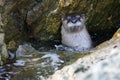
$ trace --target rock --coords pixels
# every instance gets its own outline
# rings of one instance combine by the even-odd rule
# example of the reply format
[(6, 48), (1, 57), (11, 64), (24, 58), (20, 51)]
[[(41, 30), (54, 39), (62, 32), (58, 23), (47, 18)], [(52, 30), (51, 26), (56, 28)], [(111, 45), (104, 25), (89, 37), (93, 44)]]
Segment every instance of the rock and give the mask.
[(0, 65), (3, 65), (6, 61), (6, 60), (8, 57), (7, 49), (6, 48), (6, 44), (4, 42), (4, 33), (1, 33), (0, 31), (0, 58), (1, 56), (0, 61), (1, 64)]
[(115, 34), (114, 33), (113, 38), (119, 38), (120, 36), (120, 27)]
[[(89, 31), (93, 37), (93, 39), (97, 44), (105, 40), (110, 38), (117, 28), (116, 25), (119, 24), (120, 19), (115, 19), (115, 17), (119, 17), (120, 12), (119, 11), (120, 9), (118, 0), (114, 1), (105, 0), (103, 1), (98, 1), (98, 2), (94, 0), (92, 1), (85, 0), (83, 1), (75, 0), (77, 1), (71, 0), (55, 0), (54, 2), (51, 0), (22, 0), (18, 1), (12, 0), (14, 1), (6, 0), (4, 4), (4, 6), (2, 2), (1, 5), (3, 5), (1, 16), (2, 14), (3, 27), (6, 35), (5, 37), (7, 45), (8, 45), (10, 41), (15, 41), (17, 46), (24, 42), (25, 41), (31, 41), (33, 44), (32, 38), (34, 41), (34, 39), (41, 42), (45, 44), (45, 41), (53, 40), (58, 39), (56, 40), (60, 40), (60, 32), (61, 20), (61, 16), (66, 14), (69, 13), (85, 13), (86, 15), (87, 21), (86, 23), (89, 30)], [(95, 36), (98, 35), (97, 37)], [(99, 29), (99, 33), (98, 31)]]
[(73, 0), (59, 0), (59, 4), (61, 7), (65, 7), (70, 5), (71, 3), (72, 5)]
[(28, 57), (26, 56), (31, 57), (32, 57), (33, 54), (36, 54), (36, 56), (39, 52), (40, 54), (40, 52), (36, 50), (29, 44), (25, 44), (23, 45), (19, 45), (19, 46), (16, 52), (16, 57)]
[[(75, 79), (72, 80), (120, 80), (119, 73), (120, 75), (120, 65), (119, 67), (120, 63), (120, 48), (117, 48), (113, 50), (108, 54), (110, 55), (109, 58), (108, 58), (105, 60), (93, 65), (87, 72), (83, 73), (84, 74), (79, 73), (74, 76)], [(80, 75), (81, 75), (81, 79), (76, 78)]]
[[(5, 34), (2, 28), (3, 25), (1, 15), (1, 9), (0, 11), (0, 65), (2, 65), (6, 63), (8, 56), (9, 58), (6, 47), (5, 40), (4, 41)], [(1, 7), (2, 5), (3, 7), (4, 1), (4, 0), (0, 0), (0, 9)]]
[[(2, 28), (3, 24), (1, 20), (2, 18), (1, 17), (1, 13), (0, 15), (0, 28)], [(1, 31), (0, 30), (0, 32), (1, 32)]]
[[(91, 54), (86, 56), (82, 58), (79, 58), (77, 61), (70, 65), (64, 67), (60, 70), (56, 71), (53, 75), (48, 78), (47, 80), (104, 80), (108, 79), (111, 80), (119, 80), (120, 78), (115, 76), (119, 76), (120, 72), (120, 61), (119, 63), (120, 59), (120, 37), (116, 38), (113, 37), (113, 38), (103, 43), (96, 47), (96, 49), (91, 51)], [(119, 29), (115, 34), (119, 34), (118, 32), (120, 31)]]
[(15, 74), (13, 78), (10, 79), (15, 80), (17, 79), (20, 80), (22, 79), (25, 80), (27, 79), (30, 80), (28, 79), (35, 80), (45, 80), (45, 79), (48, 75), (53, 73), (54, 72), (59, 69), (59, 68), (64, 62), (60, 57), (59, 55), (54, 52), (50, 51), (52, 52), (40, 52), (36, 50), (29, 44), (22, 44), (24, 45), (20, 45), (17, 50), (16, 53), (16, 62), (12, 64), (16, 67), (16, 66), (20, 68), (19, 71), (17, 67), (17, 70), (13, 70), (16, 72), (16, 71), (19, 72)]
[[(15, 71), (15, 73), (14, 77), (10, 78), (13, 80), (27, 80), (25, 79), (32, 80), (46, 80), (46, 76), (47, 77), (55, 72), (55, 73), (51, 78), (50, 76), (48, 80), (86, 80), (86, 74), (88, 79), (89, 78), (92, 80), (93, 75), (92, 72), (96, 72), (98, 70), (101, 69), (107, 69), (103, 62), (103, 61), (107, 61), (111, 62), (113, 60), (109, 60), (112, 58), (110, 57), (114, 57), (118, 56), (118, 54), (120, 46), (120, 38), (112, 38), (112, 39), (103, 43), (98, 46), (93, 50), (85, 54), (76, 54), (71, 52), (63, 51), (54, 51), (54, 50), (47, 52), (40, 52), (36, 50), (29, 44), (24, 44), (19, 46), (16, 53), (18, 54), (17, 59), (15, 63), (14, 62), (10, 68), (10, 64), (9, 67), (9, 69), (13, 69), (9, 71), (11, 71), (14, 73)], [(98, 64), (102, 63), (100, 67), (97, 67), (100, 65)], [(64, 69), (58, 70), (63, 67), (64, 66), (66, 67), (62, 68)], [(91, 76), (87, 75), (87, 74), (91, 74)], [(67, 64), (73, 63), (70, 65)], [(99, 74), (100, 73), (96, 73), (94, 74)], [(79, 58), (79, 60), (75, 60)], [(72, 62), (77, 61), (74, 63)], [(117, 67), (114, 68), (118, 69)], [(68, 66), (66, 66), (64, 65), (68, 65)], [(98, 77), (100, 75), (96, 76)], [(94, 66), (98, 65), (95, 67)], [(93, 68), (94, 70), (91, 69)], [(117, 57), (116, 59), (118, 59)], [(114, 61), (116, 61), (115, 59)], [(108, 63), (107, 65), (109, 65)], [(96, 68), (98, 69), (96, 70)], [(103, 70), (99, 70), (101, 71)], [(113, 78), (112, 80), (114, 80)], [(102, 66), (104, 67), (101, 67)], [(56, 71), (57, 70), (59, 71)]]
[(4, 5), (4, 1), (6, 0), (0, 0), (0, 6), (3, 6)]

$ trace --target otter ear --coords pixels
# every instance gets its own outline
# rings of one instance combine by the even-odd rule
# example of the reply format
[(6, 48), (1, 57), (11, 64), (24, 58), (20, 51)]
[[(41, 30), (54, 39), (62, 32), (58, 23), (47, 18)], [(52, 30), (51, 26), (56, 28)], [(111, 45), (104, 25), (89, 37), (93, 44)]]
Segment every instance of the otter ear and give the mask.
[(64, 20), (64, 16), (62, 16), (61, 18), (62, 22)]
[(85, 22), (85, 14), (81, 14), (81, 16)]
[(81, 16), (84, 20), (85, 18), (85, 14), (81, 14)]

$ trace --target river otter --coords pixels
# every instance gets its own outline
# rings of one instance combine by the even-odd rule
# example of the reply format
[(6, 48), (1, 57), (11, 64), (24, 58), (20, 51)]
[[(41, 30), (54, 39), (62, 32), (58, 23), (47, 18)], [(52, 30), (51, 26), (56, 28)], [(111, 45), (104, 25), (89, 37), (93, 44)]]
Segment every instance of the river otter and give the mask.
[(69, 14), (67, 15), (62, 17), (62, 24), (61, 29), (62, 27), (61, 31), (62, 39), (62, 44), (66, 46), (75, 50), (75, 51), (84, 52), (90, 50), (92, 47), (92, 41), (90, 36), (86, 28), (85, 21), (85, 15), (83, 14), (79, 15), (81, 14)]

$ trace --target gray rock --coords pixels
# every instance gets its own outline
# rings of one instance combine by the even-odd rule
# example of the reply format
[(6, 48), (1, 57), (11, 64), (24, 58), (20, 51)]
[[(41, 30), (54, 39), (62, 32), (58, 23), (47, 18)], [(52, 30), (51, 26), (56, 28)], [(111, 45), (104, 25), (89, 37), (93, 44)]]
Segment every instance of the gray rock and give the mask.
[[(1, 16), (1, 12), (0, 14), (0, 65), (3, 65), (6, 61), (6, 60), (8, 57), (8, 55), (5, 42), (4, 43), (4, 39), (5, 33), (3, 31), (2, 27), (3, 25)], [(4, 0), (0, 0), (0, 6), (3, 6), (4, 2)], [(3, 60), (4, 60), (4, 61), (3, 62)]]
[[(115, 28), (113, 25), (119, 24), (120, 19), (119, 18), (115, 20), (114, 21), (114, 17), (119, 17), (119, 15), (118, 14), (120, 9), (118, 0), (114, 1), (107, 0), (98, 2), (85, 0), (84, 1), (76, 0), (77, 1), (71, 0), (54, 0), (54, 3), (53, 0), (18, 0), (20, 1), (12, 0), (2, 0), (0, 1), (5, 1), (4, 5), (2, 4), (0, 5), (3, 5), (1, 13), (2, 15), (2, 20), (4, 25), (3, 27), (5, 31), (6, 35), (6, 42), (8, 43), (12, 41), (14, 39), (15, 42), (17, 42), (16, 44), (17, 46), (21, 44), (22, 42), (27, 41), (32, 38), (32, 39), (36, 38), (35, 39), (39, 40), (43, 43), (45, 43), (44, 41), (45, 40), (48, 41), (50, 40), (50, 36), (52, 36), (51, 40), (57, 39), (60, 40), (60, 36), (61, 16), (63, 16), (69, 13), (86, 13), (86, 17), (87, 21), (86, 24), (90, 33), (91, 33), (94, 39), (96, 40), (96, 34), (101, 36), (103, 37), (98, 37), (98, 40), (105, 40), (111, 37), (110, 34), (114, 33)], [(47, 44), (43, 44), (42, 46), (45, 45)], [(101, 41), (98, 43), (103, 42)], [(107, 13), (110, 12), (110, 14)], [(110, 23), (113, 22), (113, 24)], [(103, 6), (98, 6), (101, 5)], [(43, 40), (42, 39), (44, 38), (44, 40)]]
[(39, 52), (33, 48), (30, 44), (25, 44), (23, 45), (19, 45), (19, 46), (16, 52), (16, 57), (27, 57), (28, 56), (29, 57), (33, 55), (34, 54), (39, 53), (41, 52)]
[[(77, 61), (70, 65), (64, 67), (60, 70), (56, 71), (53, 75), (48, 78), (47, 80), (120, 80), (120, 76), (119, 78), (120, 72), (120, 38), (118, 35), (117, 39), (116, 37), (114, 37), (110, 40), (103, 43), (97, 47), (96, 46), (96, 50), (92, 50), (90, 55), (84, 57), (77, 60)], [(114, 33), (120, 35), (118, 30), (117, 33)]]
[(4, 1), (6, 0), (0, 0), (0, 6), (3, 6), (4, 5)]
[(6, 48), (6, 44), (4, 42), (4, 33), (1, 33), (0, 31), (0, 57), (1, 57), (0, 61), (0, 65), (3, 65), (5, 63), (1, 60), (5, 60), (5, 62), (8, 57), (7, 49)]

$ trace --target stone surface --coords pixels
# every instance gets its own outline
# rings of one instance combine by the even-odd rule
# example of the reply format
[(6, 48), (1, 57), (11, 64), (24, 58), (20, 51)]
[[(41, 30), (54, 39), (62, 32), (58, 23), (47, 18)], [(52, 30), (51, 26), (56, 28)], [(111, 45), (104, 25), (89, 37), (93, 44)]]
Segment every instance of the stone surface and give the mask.
[(33, 56), (31, 55), (36, 54), (40, 53), (40, 52), (36, 50), (29, 44), (25, 44), (23, 45), (19, 45), (19, 46), (16, 52), (16, 57), (20, 57)]
[[(59, 69), (59, 68), (64, 62), (61, 58), (60, 60), (60, 56), (57, 54), (53, 52), (40, 52), (34, 49), (31, 45), (27, 44), (23, 44), (25, 45), (20, 45), (17, 50), (16, 53), (16, 55), (17, 59), (15, 63), (13, 63), (14, 67), (21, 67), (18, 74), (14, 74), (16, 75), (11, 79), (14, 80), (22, 80), (20, 79), (25, 80), (27, 79), (30, 80), (28, 79), (35, 80), (33, 79), (38, 80), (45, 80), (45, 79), (48, 75), (53, 73), (54, 72)], [(22, 70), (24, 67), (25, 72)], [(18, 70), (13, 70), (16, 71)]]
[(0, 0), (0, 5), (3, 6), (4, 5), (4, 1), (6, 0)]
[[(94, 78), (94, 74), (96, 74), (95, 80), (99, 78), (99, 79), (103, 79), (105, 77), (103, 76), (102, 77), (98, 78), (100, 73), (100, 77), (104, 72), (107, 72), (107, 70), (111, 71), (112, 72), (120, 67), (115, 66), (110, 66), (110, 69), (112, 68), (112, 70), (110, 70), (107, 68), (107, 66), (109, 66), (109, 63), (107, 63), (105, 66), (104, 62), (111, 62), (110, 65), (113, 65), (113, 62), (116, 61), (116, 59), (119, 60), (119, 53), (118, 55), (120, 48), (120, 37), (113, 37), (112, 39), (101, 44), (89, 52), (85, 54), (81, 54), (64, 51), (58, 51), (54, 50), (47, 52), (40, 52), (36, 50), (29, 44), (20, 45), (17, 50), (16, 52), (17, 56), (16, 62), (12, 63), (14, 64), (10, 64), (7, 66), (8, 71), (4, 67), (0, 68), (0, 70), (3, 70), (1, 73), (0, 75), (2, 78), (6, 78), (2, 75), (3, 73), (4, 75), (4, 71), (7, 71), (5, 74), (10, 73), (11, 71), (14, 76), (15, 77), (11, 77), (11, 75), (7, 75), (13, 80), (34, 80), (46, 80), (47, 77), (55, 72), (55, 73), (51, 78), (50, 76), (48, 80), (83, 80), (90, 79), (90, 80)], [(109, 77), (109, 74), (111, 75), (111, 73), (107, 73), (104, 74), (104, 75)], [(114, 77), (117, 73), (116, 71), (114, 76), (110, 79), (114, 80)], [(114, 34), (118, 34), (119, 36), (119, 30)], [(102, 72), (101, 71), (103, 70), (98, 70), (100, 69), (106, 70)], [(116, 62), (115, 62), (115, 64), (120, 64)], [(98, 67), (93, 67), (96, 66)], [(93, 73), (96, 72), (98, 73)], [(98, 72), (96, 71), (100, 71)], [(66, 65), (68, 66), (65, 66)], [(62, 70), (59, 70), (60, 69)], [(56, 71), (57, 70), (59, 71)], [(15, 73), (17, 74), (14, 74)]]
[[(120, 78), (120, 77), (115, 77), (118, 76), (120, 73), (120, 66), (119, 68), (120, 62), (119, 63), (120, 59), (120, 37), (116, 38), (117, 37), (114, 37), (108, 41), (105, 42), (101, 44), (97, 47), (96, 46), (96, 50), (92, 50), (90, 55), (84, 57), (77, 60), (77, 61), (70, 65), (64, 67), (60, 70), (56, 71), (53, 75), (48, 78), (47, 80), (57, 80), (55, 79), (60, 80), (107, 80), (105, 79), (114, 80), (119, 80)], [(120, 34), (120, 33), (117, 33), (120, 31), (118, 30), (115, 34)]]
[[(4, 36), (5, 34), (3, 32), (0, 32), (0, 65), (4, 65), (2, 64), (6, 63), (6, 59), (8, 58), (8, 55), (5, 42), (4, 41)], [(1, 28), (0, 29), (2, 31)]]
[[(4, 5), (1, 3), (3, 6), (1, 10), (2, 12), (2, 20), (4, 25), (3, 27), (5, 31), (6, 36), (5, 37), (7, 45), (8, 45), (10, 41), (15, 41), (17, 46), (23, 42), (26, 41), (30, 41), (34, 44), (33, 40), (39, 41), (45, 45), (45, 41), (54, 40), (60, 40), (60, 32), (61, 20), (61, 16), (66, 14), (69, 13), (85, 13), (86, 15), (87, 21), (86, 23), (89, 30), (89, 31), (93, 37), (93, 40), (97, 43), (99, 43), (111, 37), (111, 34), (113, 34), (117, 28), (116, 26), (118, 25), (120, 20), (119, 18), (115, 19), (117, 17), (119, 17), (120, 12), (119, 1), (117, 0), (113, 1), (113, 0), (109, 1), (111, 0), (95, 1), (97, 0), (90, 1), (86, 0), (82, 1), (76, 0), (55, 0), (53, 3), (53, 0), (11, 0), (5, 0), (5, 1)], [(4, 0), (0, 0), (3, 1), (4, 1)], [(101, 36), (103, 37), (98, 37)], [(38, 45), (40, 44), (35, 44)], [(99, 29), (99, 33), (98, 31)]]
[[(5, 40), (8, 48), (14, 52), (18, 45), (26, 41), (29, 41), (34, 44), (34, 41), (39, 49), (39, 44), (43, 44), (43, 46), (48, 45), (50, 45), (47, 43), (52, 43), (52, 45), (54, 45), (54, 40), (60, 40), (60, 36), (61, 16), (73, 12), (78, 13), (85, 13), (86, 15), (87, 20), (86, 24), (88, 29), (92, 36), (92, 38), (97, 44), (101, 42), (110, 38), (111, 36), (120, 25), (120, 20), (119, 16), (120, 12), (120, 6), (119, 8), (120, 1), (118, 0), (106, 0), (98, 1), (94, 0), (90, 1), (86, 0), (54, 0), (56, 1), (50, 0), (0, 0), (0, 13), (2, 17), (2, 24), (0, 18), (0, 23), (2, 26), (5, 32)], [(76, 62), (78, 64), (72, 64), (72, 66), (71, 67), (67, 66), (64, 70), (67, 71), (62, 73), (62, 75), (60, 71), (60, 78), (64, 78), (62, 77), (63, 75), (65, 78), (69, 78), (67, 76), (73, 75), (75, 73), (73, 72), (85, 71), (93, 64), (95, 64), (100, 61), (104, 59), (109, 57), (109, 53), (112, 49), (113, 47), (117, 47), (113, 44), (112, 46), (111, 42), (116, 44), (119, 40), (120, 39), (114, 38), (97, 47), (97, 50), (93, 50), (94, 54), (90, 54), (90, 55), (80, 59)], [(74, 54), (67, 56), (68, 52), (63, 52), (67, 55), (62, 55), (62, 59), (66, 60), (64, 61), (66, 62), (70, 61), (70, 63), (75, 58), (81, 57), (77, 55), (79, 54), (73, 55)], [(26, 47), (22, 46), (22, 50), (21, 52), (19, 49), (17, 53), (22, 53), (23, 55), (27, 53), (27, 51), (30, 53), (26, 54), (28, 55), (32, 53), (32, 49), (36, 54), (36, 51), (32, 48), (31, 52), (29, 50), (31, 47), (24, 49)], [(52, 67), (45, 67), (50, 69), (47, 70), (42, 68), (37, 69), (39, 70), (43, 70), (43, 72), (45, 72), (49, 71), (49, 73), (54, 72), (54, 71)], [(31, 70), (31, 67), (29, 68), (25, 74), (28, 74), (29, 80), (31, 75), (35, 69)], [(38, 63), (39, 66), (39, 59), (37, 64), (36, 61), (31, 64), (31, 62), (27, 63), (30, 64), (36, 67)], [(2, 59), (3, 61), (3, 57), (0, 53), (0, 60), (0, 64), (4, 64), (1, 61)], [(26, 71), (23, 71), (22, 76), (17, 75), (19, 76), (19, 78), (20, 78), (24, 76), (25, 78), (24, 72)], [(44, 75), (44, 76), (48, 75), (48, 73), (44, 74), (45, 73), (41, 73), (38, 75)], [(4, 40), (1, 49), (4, 47), (5, 50)], [(48, 60), (44, 59), (49, 62), (51, 58), (47, 59)], [(119, 33), (114, 36), (119, 36)], [(36, 58), (36, 55), (32, 54), (33, 57), (35, 56)], [(56, 53), (60, 55), (62, 54), (60, 53)], [(53, 42), (48, 42), (50, 41), (48, 40), (53, 41)], [(44, 55), (40, 55), (39, 57), (43, 56)], [(3, 34), (2, 37), (1, 42), (3, 38)], [(44, 77), (39, 76), (41, 77), (40, 79)], [(18, 58), (20, 58), (19, 56), (18, 54)], [(70, 77), (72, 80), (74, 77), (73, 78)], [(59, 74), (58, 77), (56, 78), (59, 78)], [(41, 59), (40, 62), (42, 62)], [(19, 79), (18, 78), (14, 78), (17, 79)], [(100, 53), (102, 54), (97, 54)], [(18, 71), (18, 66), (17, 69)]]
[[(120, 80), (120, 76), (119, 78), (120, 72), (120, 65), (119, 67), (120, 63), (120, 48), (117, 48), (113, 50), (108, 54), (110, 55), (108, 59), (107, 57), (107, 59), (96, 64), (91, 67), (87, 72), (83, 73), (84, 74), (79, 73), (73, 77), (76, 78), (72, 80)], [(77, 78), (77, 77), (81, 75), (81, 78)]]
[[(1, 14), (1, 8), (0, 10), (0, 65), (1, 65), (5, 64), (8, 57), (8, 55), (6, 47), (5, 40), (4, 41), (5, 34), (2, 28), (4, 28), (1, 26), (3, 26)], [(0, 0), (0, 9), (4, 4), (4, 0)]]

